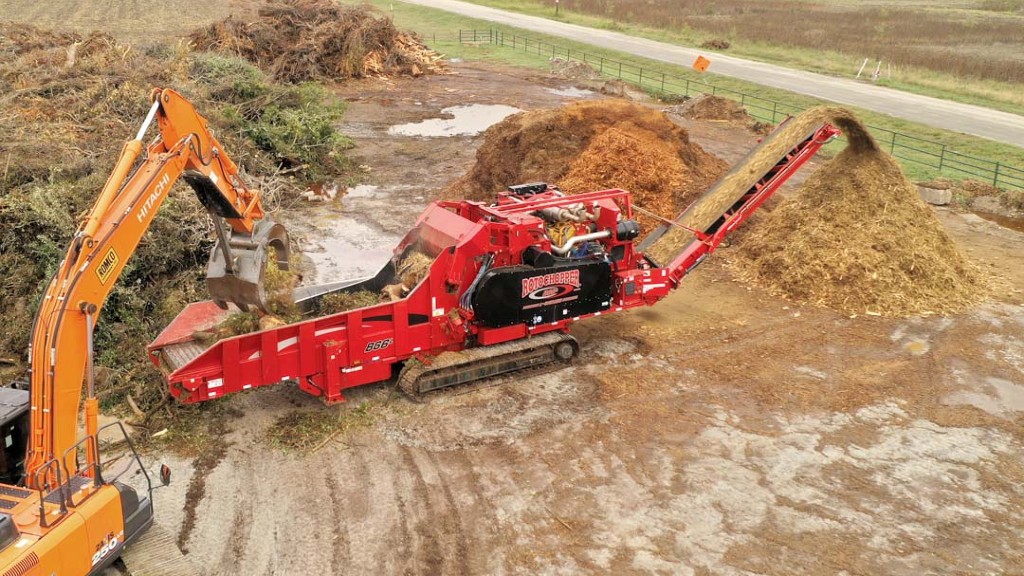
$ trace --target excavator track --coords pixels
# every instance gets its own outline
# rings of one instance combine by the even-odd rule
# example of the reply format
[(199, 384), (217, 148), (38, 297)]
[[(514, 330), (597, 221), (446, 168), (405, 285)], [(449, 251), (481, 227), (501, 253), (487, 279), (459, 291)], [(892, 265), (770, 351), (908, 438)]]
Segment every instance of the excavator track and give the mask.
[(191, 561), (179, 549), (172, 534), (167, 530), (154, 522), (139, 539), (126, 548), (122, 553), (121, 558), (130, 574), (134, 576), (199, 576), (199, 571)]
[(407, 395), (414, 396), (443, 388), (525, 369), (530, 369), (557, 362), (568, 363), (578, 354), (579, 346), (576, 339), (564, 333), (549, 333), (538, 336), (495, 345), (472, 348), (456, 352), (444, 352), (430, 359), (429, 364), (417, 361), (409, 361), (399, 375), (398, 385)]

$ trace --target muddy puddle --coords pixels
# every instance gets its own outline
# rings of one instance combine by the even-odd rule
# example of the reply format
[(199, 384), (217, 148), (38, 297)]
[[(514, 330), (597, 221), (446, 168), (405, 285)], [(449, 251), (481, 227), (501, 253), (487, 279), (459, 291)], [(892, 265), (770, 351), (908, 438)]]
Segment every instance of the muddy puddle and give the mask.
[(440, 137), (465, 136), (476, 135), (509, 116), (521, 111), (519, 108), (503, 105), (470, 104), (445, 108), (440, 112), (446, 117), (427, 119), (419, 122), (396, 125), (388, 128), (388, 135), (397, 136)]
[(350, 199), (365, 198), (377, 198), (380, 194), (380, 186), (367, 184), (361, 184), (347, 188), (344, 198)]
[(388, 234), (376, 227), (345, 215), (337, 215), (331, 218), (319, 219), (313, 223), (314, 231), (307, 233), (307, 239), (301, 249), (306, 265), (302, 284), (311, 285), (350, 280), (372, 276), (391, 258), (393, 249), (402, 238), (397, 235)]
[(546, 89), (549, 93), (568, 98), (587, 98), (596, 94), (592, 90), (582, 89), (573, 87), (559, 89), (553, 88)]
[(971, 405), (993, 415), (1002, 416), (1024, 411), (1024, 387), (1009, 381), (989, 376), (979, 390), (973, 390), (959, 391), (948, 395), (942, 399), (942, 403), (948, 405)]
[(977, 211), (974, 214), (981, 218), (999, 225), (1000, 226), (1020, 232), (1024, 232), (1024, 218), (1020, 217), (1010, 216)]

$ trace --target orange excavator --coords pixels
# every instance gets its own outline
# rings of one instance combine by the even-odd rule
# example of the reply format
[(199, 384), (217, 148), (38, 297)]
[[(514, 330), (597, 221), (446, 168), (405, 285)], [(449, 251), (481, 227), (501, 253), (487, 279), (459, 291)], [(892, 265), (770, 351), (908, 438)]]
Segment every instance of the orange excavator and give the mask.
[[(211, 253), (207, 274), (209, 291), (217, 305), (266, 309), (262, 282), (269, 254), (274, 254), (280, 268), (288, 268), (289, 242), (285, 229), (265, 216), (259, 191), (248, 188), (204, 120), (184, 97), (171, 89), (154, 90), (150, 110), (135, 139), (128, 142), (90, 213), (81, 224), (41, 302), (31, 336), (29, 390), (0, 389), (0, 436), (4, 441), (0, 461), (0, 575), (97, 574), (113, 562), (125, 546), (141, 536), (153, 520), (150, 479), (121, 423), (98, 426), (98, 403), (94, 393), (92, 334), (105, 300), (175, 182), (183, 177), (213, 217), (218, 239)], [(83, 385), (85, 391), (84, 436), (77, 438)], [(160, 134), (146, 146), (142, 140), (155, 119)], [(100, 451), (116, 440), (119, 454), (106, 459)]]

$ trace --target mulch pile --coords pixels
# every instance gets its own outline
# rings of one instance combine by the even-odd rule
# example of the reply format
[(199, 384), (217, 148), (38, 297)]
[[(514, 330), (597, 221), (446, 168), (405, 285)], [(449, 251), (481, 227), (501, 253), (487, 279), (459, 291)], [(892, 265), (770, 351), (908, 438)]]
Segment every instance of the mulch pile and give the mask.
[(581, 80), (591, 80), (600, 78), (601, 74), (587, 63), (579, 61), (569, 60), (555, 57), (550, 59), (551, 71), (553, 75), (566, 79)]
[[(560, 108), (519, 113), (486, 130), (484, 142), (477, 152), (475, 166), (445, 191), (445, 197), (489, 201), (509, 185), (535, 181), (555, 182), (566, 193), (580, 193), (611, 188), (621, 188), (632, 192), (634, 203), (663, 217), (673, 218), (726, 170), (727, 164), (691, 141), (686, 131), (673, 123), (661, 112), (620, 100), (593, 100), (574, 103)], [(657, 220), (642, 215), (639, 219), (645, 233), (657, 226)]]
[(765, 134), (770, 130), (771, 126), (752, 117), (740, 103), (734, 100), (708, 94), (703, 94), (669, 107), (663, 111), (670, 114), (676, 114), (686, 119), (724, 122), (750, 129), (758, 133)]
[(191, 40), (197, 49), (217, 51), (241, 56), (266, 71), (279, 81), (298, 82), (313, 80), (331, 80), (386, 75), (421, 75), (445, 70), (440, 55), (426, 47), (415, 34), (398, 30), (390, 19), (369, 6), (341, 5), (328, 0), (285, 0), (271, 3), (260, 9), (256, 20), (250, 22), (231, 17), (198, 30), (191, 35)]
[[(125, 141), (133, 136), (148, 107), (147, 96), (152, 86), (180, 83), (187, 73), (187, 61), (172, 53), (158, 60), (153, 54), (127, 48), (106, 34), (83, 35), (42, 30), (27, 25), (0, 23), (0, 156), (0, 300), (0, 356), (18, 359), (20, 371), (38, 298), (77, 227), (79, 218), (92, 205)], [(147, 309), (134, 324), (139, 326), (155, 315), (152, 308), (169, 299), (195, 299), (195, 281), (180, 275), (182, 269), (201, 263), (199, 253), (209, 246), (206, 217), (198, 205), (171, 198), (150, 227), (160, 242), (143, 241), (123, 275), (126, 281), (115, 286), (111, 297), (117, 304), (105, 307), (97, 347), (138, 338), (130, 329), (111, 325), (117, 307)], [(135, 365), (116, 366), (117, 373), (131, 379)], [(145, 294), (127, 285), (144, 282)]]
[[(828, 120), (842, 129), (848, 142), (847, 148), (813, 174), (794, 195), (768, 214), (739, 241), (738, 269), (741, 276), (789, 299), (820, 305), (850, 315), (901, 316), (958, 311), (978, 300), (985, 286), (978, 272), (968, 263), (893, 158), (881, 150), (859, 122), (846, 109), (815, 108), (793, 120), (797, 131)], [(765, 152), (773, 158), (777, 151)]]

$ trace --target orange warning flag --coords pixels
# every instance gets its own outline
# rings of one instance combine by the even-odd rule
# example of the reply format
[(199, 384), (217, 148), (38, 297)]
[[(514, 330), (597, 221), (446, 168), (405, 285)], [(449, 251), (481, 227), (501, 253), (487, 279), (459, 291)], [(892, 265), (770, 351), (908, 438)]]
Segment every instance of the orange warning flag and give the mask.
[(711, 63), (708, 59), (703, 56), (699, 55), (693, 64), (693, 68), (697, 71), (702, 73), (706, 71)]

